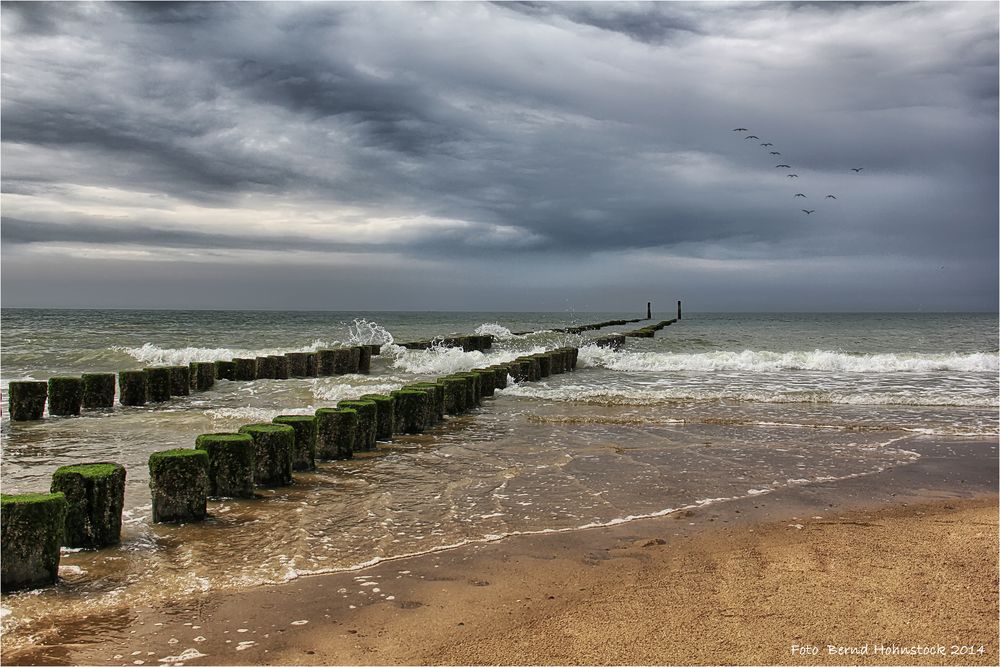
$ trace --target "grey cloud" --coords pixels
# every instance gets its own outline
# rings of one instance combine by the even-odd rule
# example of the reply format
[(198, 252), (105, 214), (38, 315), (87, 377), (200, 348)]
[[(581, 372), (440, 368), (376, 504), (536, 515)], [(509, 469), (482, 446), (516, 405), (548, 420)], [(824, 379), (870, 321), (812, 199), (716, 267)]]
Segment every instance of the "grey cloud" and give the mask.
[[(5, 197), (4, 250), (60, 242), (249, 250), (318, 248), (400, 253), (441, 262), (462, 258), (581, 257), (607, 251), (654, 249), (665, 253), (711, 248), (735, 257), (750, 243), (777, 256), (819, 257), (878, 249), (916, 259), (965, 256), (971, 262), (995, 262), (997, 205), (997, 9), (990, 4), (900, 3), (514, 3), (486, 4), (290, 3), (109, 3), (3, 4), (2, 189)], [(112, 223), (101, 224), (100, 202), (78, 192), (83, 187), (165, 195), (176, 212), (186, 206), (254, 211), (246, 200), (286, 208), (289, 217), (333, 218), (345, 206), (355, 218), (435, 216), (470, 224), (407, 242), (359, 244), (329, 239), (286, 239), (280, 230), (251, 237), (146, 220), (140, 210)], [(730, 129), (746, 125), (802, 172), (798, 186), (813, 196), (835, 191), (839, 201), (805, 220), (766, 152)], [(60, 204), (63, 214), (35, 214), (31, 200)], [(865, 166), (864, 176), (850, 181), (853, 166)], [(879, 41), (866, 34), (894, 27)]]

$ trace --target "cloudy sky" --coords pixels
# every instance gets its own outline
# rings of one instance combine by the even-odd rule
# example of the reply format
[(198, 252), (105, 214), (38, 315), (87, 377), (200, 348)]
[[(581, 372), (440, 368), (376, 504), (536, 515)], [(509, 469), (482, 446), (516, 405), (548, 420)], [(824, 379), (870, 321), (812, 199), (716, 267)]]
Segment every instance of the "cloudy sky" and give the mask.
[(4, 3), (2, 7), (2, 301), (4, 306), (81, 307), (504, 310), (624, 310), (683, 299), (688, 310), (996, 310), (998, 295), (998, 6), (995, 2), (845, 3), (101, 3)]

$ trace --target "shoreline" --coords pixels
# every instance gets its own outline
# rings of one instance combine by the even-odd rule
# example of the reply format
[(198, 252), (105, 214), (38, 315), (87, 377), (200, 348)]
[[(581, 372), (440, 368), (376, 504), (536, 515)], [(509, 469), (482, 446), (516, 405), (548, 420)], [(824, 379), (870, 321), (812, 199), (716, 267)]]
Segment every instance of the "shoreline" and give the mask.
[[(167, 606), (129, 610), (38, 632), (38, 646), (2, 657), (5, 664), (293, 664), (704, 664), (727, 663), (762, 664), (995, 664), (997, 655), (996, 502), (997, 442), (916, 437), (906, 444), (922, 455), (917, 461), (872, 475), (798, 487), (606, 527), (512, 537), (383, 562), (361, 570), (316, 575), (244, 591), (208, 593)], [(882, 631), (885, 645), (918, 642), (899, 633), (909, 627), (923, 627), (925, 645), (973, 641), (985, 646), (982, 655), (791, 655), (790, 645), (821, 646), (824, 641), (860, 651), (865, 637), (845, 638), (814, 636), (823, 616), (839, 609), (833, 619), (846, 626), (842, 613), (853, 613)], [(978, 566), (964, 574), (952, 573), (954, 590), (943, 606), (921, 595), (899, 598), (879, 592), (879, 581), (890, 588), (927, 576), (939, 597), (943, 564), (974, 558)], [(950, 543), (933, 538), (943, 524), (976, 547), (941, 554)], [(742, 637), (762, 646), (752, 653), (718, 643)], [(975, 592), (973, 603), (958, 604), (962, 585)], [(784, 618), (786, 638), (775, 637), (775, 619)], [(930, 558), (941, 564), (928, 574), (920, 564)], [(821, 600), (809, 592), (822, 590), (839, 592)], [(931, 619), (906, 616), (910, 606)], [(859, 585), (871, 595), (854, 600)], [(955, 636), (955, 627), (966, 627), (965, 639)], [(800, 599), (786, 595), (795, 583)], [(841, 595), (854, 601), (843, 610)], [(649, 636), (632, 636), (645, 626)], [(105, 637), (95, 642), (94, 627)]]

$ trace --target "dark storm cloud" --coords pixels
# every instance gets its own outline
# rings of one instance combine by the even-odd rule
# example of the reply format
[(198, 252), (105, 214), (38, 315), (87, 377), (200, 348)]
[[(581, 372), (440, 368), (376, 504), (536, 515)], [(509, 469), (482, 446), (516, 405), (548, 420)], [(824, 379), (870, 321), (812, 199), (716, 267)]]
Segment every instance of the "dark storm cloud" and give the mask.
[[(997, 197), (997, 8), (989, 3), (520, 3), (3, 3), (2, 174), (5, 255), (61, 243), (226, 250), (393, 252), (419, 259), (509, 262), (520, 256), (584, 259), (604, 252), (653, 251), (672, 257), (778, 260), (879, 255), (929, 263), (963, 261), (995, 284)], [(764, 149), (730, 130), (748, 126), (800, 172), (798, 182), (785, 179)], [(807, 218), (791, 195), (801, 188), (819, 212)], [(232, 219), (276, 221), (240, 234)]]

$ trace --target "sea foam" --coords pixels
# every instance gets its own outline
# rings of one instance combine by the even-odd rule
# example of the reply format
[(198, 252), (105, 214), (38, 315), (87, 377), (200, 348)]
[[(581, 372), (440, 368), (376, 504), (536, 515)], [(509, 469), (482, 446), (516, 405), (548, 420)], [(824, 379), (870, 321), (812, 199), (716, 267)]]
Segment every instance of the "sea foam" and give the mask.
[(617, 351), (591, 345), (580, 349), (580, 365), (622, 371), (652, 372), (673, 371), (744, 371), (767, 372), (790, 370), (809, 370), (857, 373), (916, 372), (997, 372), (1000, 368), (1000, 358), (997, 353), (941, 353), (937, 354), (905, 353), (852, 354), (823, 350), (780, 352), (745, 350), (741, 351), (718, 351), (698, 353), (644, 352)]

